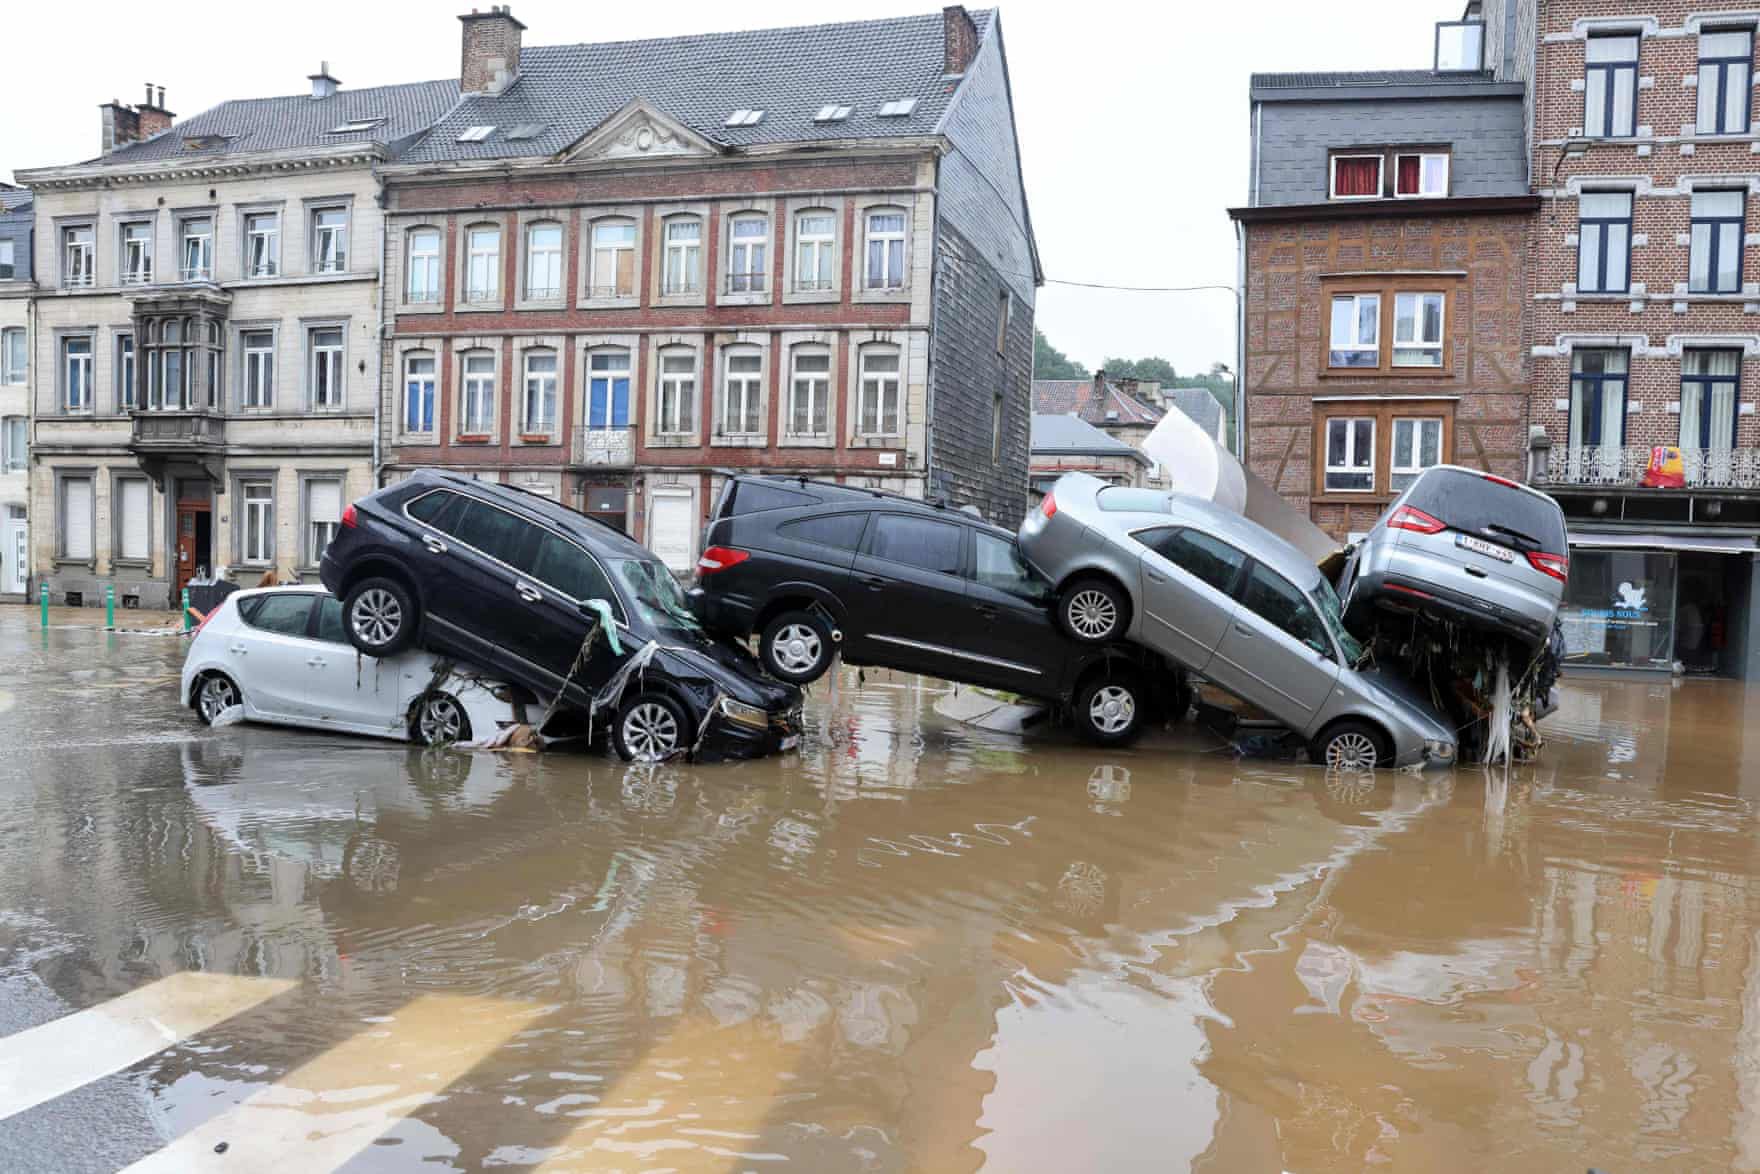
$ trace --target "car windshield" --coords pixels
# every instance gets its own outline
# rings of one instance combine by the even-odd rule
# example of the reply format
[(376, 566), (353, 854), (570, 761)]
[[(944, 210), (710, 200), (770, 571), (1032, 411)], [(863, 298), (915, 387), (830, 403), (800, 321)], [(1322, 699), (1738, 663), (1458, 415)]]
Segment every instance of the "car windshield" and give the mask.
[(1344, 628), (1341, 603), (1331, 583), (1323, 578), (1318, 583), (1313, 593), (1326, 626), (1336, 641), (1348, 666), (1355, 667), (1362, 659), (1365, 651), (1362, 644)]
[(701, 625), (691, 610), (684, 592), (665, 565), (657, 561), (634, 559), (615, 560), (617, 572), (638, 613), (656, 629), (680, 631), (693, 634), (703, 631)]

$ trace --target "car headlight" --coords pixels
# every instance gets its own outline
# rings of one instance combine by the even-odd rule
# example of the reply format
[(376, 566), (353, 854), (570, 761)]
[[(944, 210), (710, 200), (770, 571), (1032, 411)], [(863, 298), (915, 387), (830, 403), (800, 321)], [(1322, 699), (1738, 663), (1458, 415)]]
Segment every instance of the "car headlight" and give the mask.
[(765, 709), (736, 701), (730, 698), (723, 697), (719, 706), (721, 713), (730, 720), (738, 724), (759, 729), (767, 729), (769, 722), (768, 714)]
[(1456, 744), (1451, 741), (1430, 739), (1424, 742), (1424, 748), (1428, 758), (1435, 761), (1449, 762), (1454, 760), (1456, 753)]

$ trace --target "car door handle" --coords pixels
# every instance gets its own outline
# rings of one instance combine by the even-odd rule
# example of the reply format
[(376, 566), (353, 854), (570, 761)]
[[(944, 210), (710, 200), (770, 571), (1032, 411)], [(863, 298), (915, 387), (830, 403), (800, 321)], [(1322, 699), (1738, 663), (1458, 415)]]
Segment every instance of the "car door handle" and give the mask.
[(526, 603), (537, 603), (542, 601), (542, 594), (534, 587), (524, 582), (515, 582), (515, 590)]
[(1255, 638), (1255, 633), (1251, 630), (1237, 623), (1233, 626), (1236, 633), (1244, 638)]
[(446, 544), (433, 535), (423, 534), (422, 541), (427, 549), (436, 554), (443, 554), (447, 552), (447, 548)]
[(228, 652), (234, 655), (242, 656), (248, 654), (248, 649), (244, 646), (236, 643), (228, 646)]
[(977, 605), (975, 609), (980, 616), (990, 619), (998, 617), (1000, 613), (998, 608), (994, 605), (986, 603)]
[(314, 657), (309, 659), (305, 662), (308, 666), (322, 668), (328, 663), (323, 657)]
[(1487, 578), (1487, 572), (1481, 568), (1470, 566), (1464, 568), (1468, 575), (1482, 579)]
[(886, 580), (876, 576), (858, 576), (858, 581), (871, 589), (878, 590), (886, 587)]
[(1145, 576), (1149, 581), (1157, 583), (1162, 583), (1166, 582), (1165, 577), (1150, 571), (1145, 571)]

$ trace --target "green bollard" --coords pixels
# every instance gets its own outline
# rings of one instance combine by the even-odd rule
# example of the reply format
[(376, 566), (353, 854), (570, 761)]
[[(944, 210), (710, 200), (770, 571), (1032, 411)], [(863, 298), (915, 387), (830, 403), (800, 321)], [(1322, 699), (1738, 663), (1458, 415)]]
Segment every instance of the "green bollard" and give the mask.
[(41, 625), (45, 630), (48, 626), (48, 614), (50, 594), (49, 586), (45, 582), (40, 588), (40, 607)]
[(113, 585), (107, 585), (105, 592), (106, 622), (106, 630), (115, 631), (115, 597)]
[(193, 627), (190, 611), (190, 595), (189, 590), (186, 586), (181, 593), (181, 598), (183, 622), (183, 630), (187, 632)]

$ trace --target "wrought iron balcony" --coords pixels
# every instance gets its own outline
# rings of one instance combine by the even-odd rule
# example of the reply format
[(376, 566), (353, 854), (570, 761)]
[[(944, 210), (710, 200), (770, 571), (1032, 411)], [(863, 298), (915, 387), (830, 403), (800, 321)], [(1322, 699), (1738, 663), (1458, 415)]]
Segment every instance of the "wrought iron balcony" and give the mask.
[[(1553, 449), (1546, 470), (1535, 479), (1540, 485), (1641, 488), (1647, 473), (1651, 472), (1654, 449), (1648, 446)], [(1760, 448), (1709, 449), (1679, 449), (1684, 487), (1699, 489), (1760, 490)], [(1662, 487), (1672, 487), (1673, 469), (1659, 469)]]
[(605, 468), (633, 468), (635, 447), (633, 428), (599, 428), (579, 426), (575, 429), (572, 462), (575, 466)]

